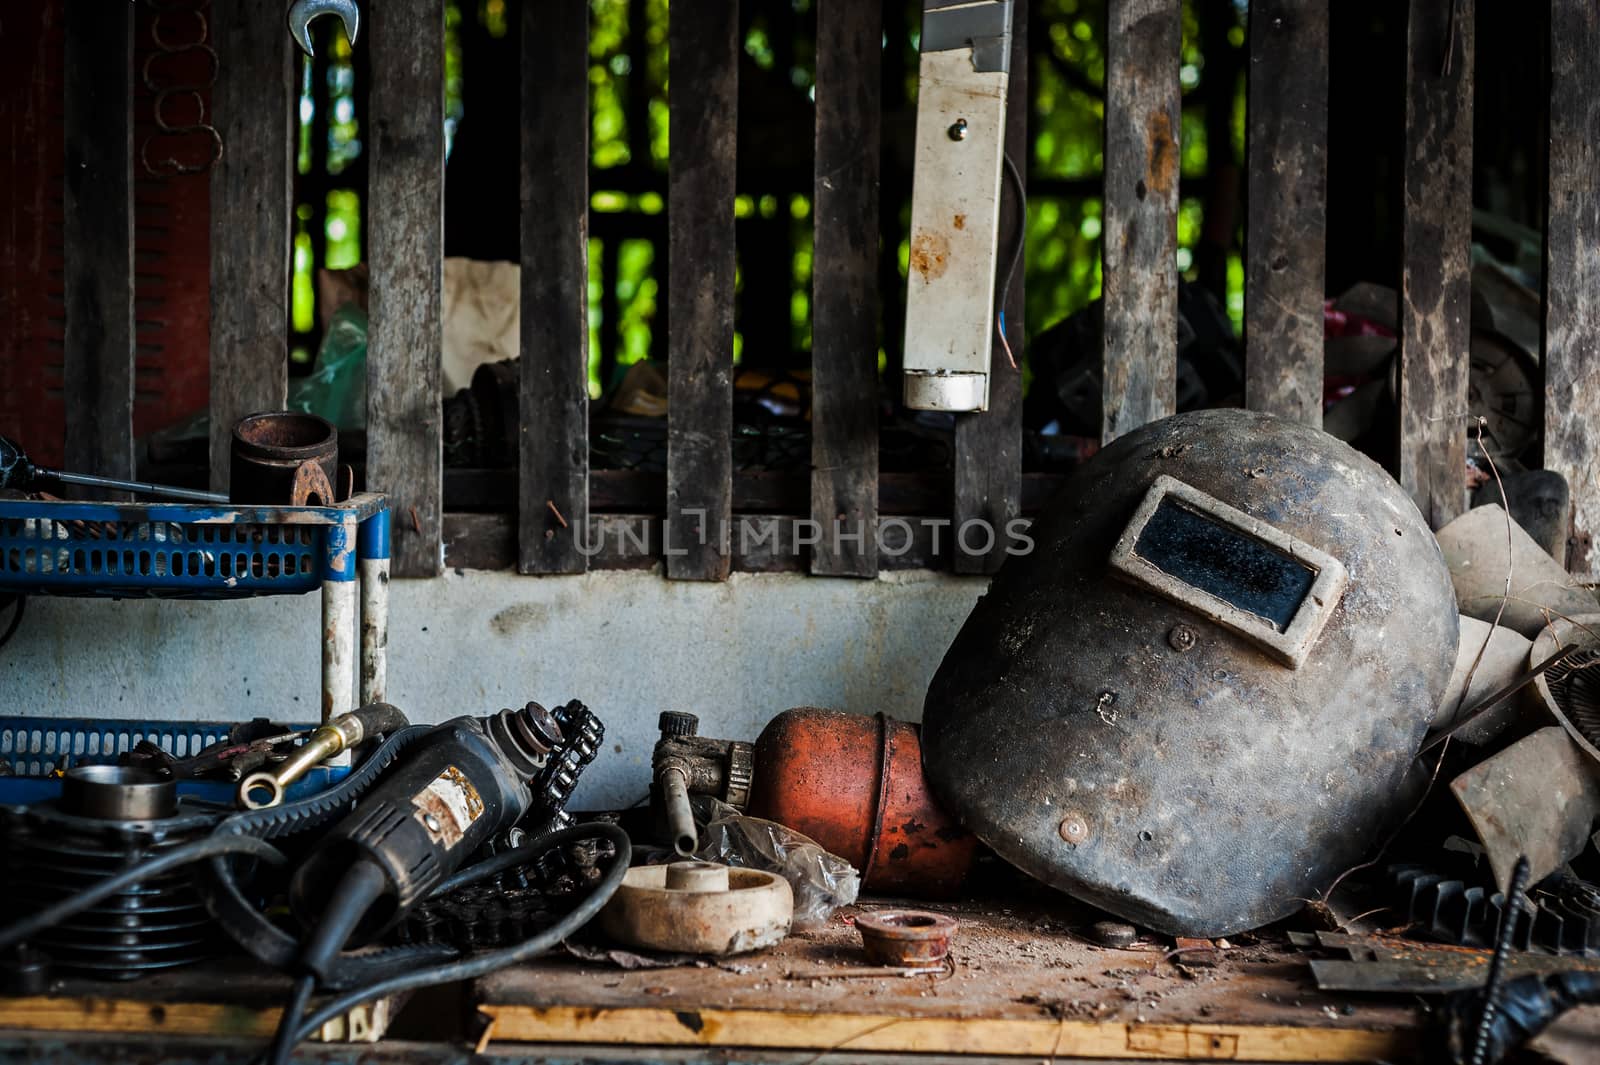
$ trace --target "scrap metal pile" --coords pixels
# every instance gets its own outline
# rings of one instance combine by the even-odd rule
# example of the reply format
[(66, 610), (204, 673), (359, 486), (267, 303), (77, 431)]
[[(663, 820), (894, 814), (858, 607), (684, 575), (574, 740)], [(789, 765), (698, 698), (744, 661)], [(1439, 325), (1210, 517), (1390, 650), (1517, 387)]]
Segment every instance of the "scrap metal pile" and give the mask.
[[(754, 740), (703, 737), (696, 714), (662, 712), (647, 806), (575, 820), (566, 807), (605, 737), (601, 721), (578, 700), (420, 726), (381, 701), (307, 729), (255, 720), (185, 754), (150, 740), (93, 755), (63, 753), (49, 795), (0, 806), (5, 898), (15, 902), (0, 942), (11, 990), (36, 993), (63, 975), (122, 981), (227, 955), (248, 957), (294, 978), (270, 1061), (355, 1004), (438, 982), (466, 980), (565, 946), (580, 957), (652, 965), (758, 951), (822, 925), (862, 892), (949, 901), (1031, 877), (1105, 912), (1082, 935), (1109, 949), (1167, 936), (1188, 965), (1221, 964), (1229, 937), (1291, 919), (1302, 948), (1320, 953), (1311, 970), (1325, 990), (1439, 995), (1437, 1047), (1452, 1061), (1498, 1061), (1600, 986), (1600, 679), (1600, 604), (1502, 507), (1485, 504), (1432, 534), (1408, 496), (1375, 464), (1332, 436), (1260, 414), (1215, 410), (1180, 414), (1125, 435), (1084, 464), (1030, 531), (1038, 549), (1009, 560), (951, 645), (927, 692), (922, 724), (806, 706), (779, 713)], [(949, 914), (901, 908), (857, 916), (861, 973), (927, 975), (955, 965)], [(1462, 947), (1493, 961), (1467, 972)]]

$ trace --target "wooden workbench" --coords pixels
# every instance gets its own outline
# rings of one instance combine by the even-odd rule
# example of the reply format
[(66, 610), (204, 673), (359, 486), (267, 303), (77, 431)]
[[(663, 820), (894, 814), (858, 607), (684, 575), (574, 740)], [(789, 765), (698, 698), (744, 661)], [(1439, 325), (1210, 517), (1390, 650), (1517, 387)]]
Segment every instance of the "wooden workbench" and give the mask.
[(1221, 951), (1215, 965), (1200, 967), (1152, 938), (1124, 951), (1092, 946), (1072, 932), (1073, 913), (1019, 907), (935, 906), (960, 920), (950, 967), (934, 976), (866, 976), (851, 908), (840, 912), (820, 931), (797, 934), (768, 952), (705, 964), (628, 971), (615, 965), (555, 958), (493, 975), (478, 983), (474, 996), (489, 1025), (484, 1045), (523, 1042), (762, 1048), (818, 1051), (924, 1053), (1174, 1060), (1337, 1061), (1407, 1060), (1418, 1046), (1420, 1017), (1413, 1004), (1331, 997), (1315, 991), (1305, 959), (1277, 936), (1248, 939)]

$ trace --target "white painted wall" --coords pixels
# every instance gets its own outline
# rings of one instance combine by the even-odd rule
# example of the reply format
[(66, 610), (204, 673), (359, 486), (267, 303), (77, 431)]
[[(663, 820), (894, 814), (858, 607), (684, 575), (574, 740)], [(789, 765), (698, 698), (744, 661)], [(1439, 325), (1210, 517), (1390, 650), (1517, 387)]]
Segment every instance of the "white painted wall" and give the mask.
[[(389, 697), (417, 722), (436, 722), (464, 714), (481, 715), (536, 699), (548, 705), (580, 698), (607, 724), (606, 748), (585, 776), (576, 803), (593, 808), (631, 803), (645, 793), (658, 711), (681, 708), (701, 715), (703, 735), (753, 739), (768, 719), (790, 706), (815, 705), (918, 720), (927, 683), (987, 581), (916, 571), (886, 574), (873, 581), (737, 573), (725, 583), (672, 582), (655, 573), (615, 572), (548, 578), (472, 571), (392, 584)], [(0, 715), (226, 721), (262, 716), (305, 723), (316, 720), (319, 688), (318, 599), (312, 596), (215, 603), (30, 599), (22, 626), (0, 655)]]

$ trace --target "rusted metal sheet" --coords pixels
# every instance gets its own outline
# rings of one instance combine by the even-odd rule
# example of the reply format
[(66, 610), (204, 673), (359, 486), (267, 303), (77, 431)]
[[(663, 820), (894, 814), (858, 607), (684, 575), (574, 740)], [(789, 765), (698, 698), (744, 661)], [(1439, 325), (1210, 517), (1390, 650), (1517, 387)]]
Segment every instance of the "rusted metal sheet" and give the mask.
[(1503, 891), (1509, 886), (1512, 869), (1520, 855), (1528, 855), (1534, 883), (1555, 871), (1583, 849), (1596, 818), (1600, 816), (1600, 767), (1581, 753), (1561, 727), (1548, 725), (1457, 777), (1450, 786), (1486, 849), (1497, 886)]

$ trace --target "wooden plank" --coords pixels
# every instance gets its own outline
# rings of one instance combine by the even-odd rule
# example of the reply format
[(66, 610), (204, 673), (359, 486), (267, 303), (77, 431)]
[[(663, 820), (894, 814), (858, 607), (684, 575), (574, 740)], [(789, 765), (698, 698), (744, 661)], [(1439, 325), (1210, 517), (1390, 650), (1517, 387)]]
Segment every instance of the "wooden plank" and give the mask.
[(879, 314), (877, 291), (882, 29), (882, 6), (857, 0), (821, 0), (817, 15), (817, 67), (815, 132), (815, 244), (813, 282), (813, 367), (811, 515), (826, 531), (822, 542), (811, 549), (810, 572), (821, 575), (875, 577), (878, 569), (876, 542), (878, 475), (877, 361)]
[(370, 131), (366, 139), (371, 162), (368, 260), (371, 265), (368, 370), (367, 487), (388, 494), (393, 508), (393, 571), (399, 577), (435, 576), (441, 569), (442, 464), (441, 395), (444, 124), (444, 0), (387, 0), (367, 9), (366, 45), (371, 53)]
[(1245, 406), (1321, 428), (1322, 420), (1328, 74), (1329, 0), (1255, 0), (1249, 13), (1248, 189), (1245, 304)]
[(132, 143), (131, 89), (133, 62), (131, 5), (88, 0), (70, 0), (65, 15), (65, 156), (63, 251), (64, 257), (65, 341), (63, 365), (66, 398), (65, 465), (68, 470), (124, 478), (134, 476), (132, 425), (134, 365)]
[(1242, 1060), (1262, 1062), (1363, 1062), (1404, 1058), (1414, 1051), (1418, 1042), (1412, 1033), (1396, 1031), (1202, 1023), (1172, 1024), (1082, 1020), (1029, 1020), (962, 1017), (907, 1017), (890, 1014), (807, 1012), (705, 1008), (688, 1011), (643, 1006), (601, 1009), (595, 1007), (479, 1005), (478, 1009), (492, 1020), (494, 1039), (510, 1041), (596, 1043), (672, 1046), (728, 1046), (866, 1052), (1024, 1055), (1036, 1058), (1097, 1056), (1146, 1060)]
[(1181, 6), (1179, 0), (1108, 0), (1107, 61), (1105, 117), (1105, 224), (1103, 246), (1104, 337), (1102, 443), (1175, 412), (1177, 316), (1176, 220), (1179, 171)]
[(1568, 568), (1594, 581), (1596, 569), (1591, 553), (1592, 537), (1600, 527), (1600, 394), (1592, 385), (1593, 368), (1600, 363), (1600, 260), (1594, 252), (1600, 245), (1600, 92), (1600, 9), (1590, 0), (1551, 0), (1550, 12), (1549, 200), (1546, 239), (1544, 350), (1545, 390), (1544, 467), (1564, 474), (1571, 488), (1573, 512)]
[[(1018, 200), (1013, 178), (1003, 174), (1004, 202), (1012, 205), (1000, 225), (996, 304), (1006, 321), (1005, 342), (997, 334), (991, 354), (989, 408), (984, 412), (956, 416), (954, 462), (954, 520), (956, 532), (951, 553), (956, 573), (994, 573), (1007, 556), (1007, 528), (1021, 511), (1022, 375), (1011, 359), (1020, 364), (1025, 346), (1024, 313), (1025, 271), (1020, 258), (1005, 288), (1013, 256), (1024, 255), (1026, 204)], [(1028, 158), (1028, 0), (1014, 0), (1006, 121), (1005, 149), (1026, 189)], [(1012, 358), (1004, 353), (1009, 342)]]
[(559, 0), (522, 13), (521, 227), (521, 409), (519, 512), (519, 569), (525, 573), (578, 573), (588, 568), (576, 535), (586, 528), (588, 513), (588, 177), (588, 3), (584, 0)]
[(669, 19), (670, 88), (669, 233), (669, 436), (667, 509), (669, 524), (667, 575), (674, 579), (723, 580), (730, 570), (726, 534), (731, 512), (732, 351), (735, 271), (734, 209), (737, 107), (738, 3), (731, 0), (679, 0)]
[(291, 40), (285, 28), (283, 11), (272, 4), (222, 4), (210, 14), (218, 55), (218, 75), (212, 90), (214, 119), (225, 149), (211, 171), (210, 266), (210, 483), (216, 491), (228, 489), (232, 430), (239, 418), (256, 411), (281, 409), (286, 401), (288, 356), (294, 101)]
[(1399, 478), (1433, 529), (1438, 529), (1464, 511), (1471, 297), (1470, 270), (1472, 167), (1473, 0), (1416, 0), (1410, 5), (1408, 30), (1406, 144), (1403, 175), (1399, 398)]
[(273, 1036), (282, 1008), (187, 1002), (156, 1003), (142, 1000), (81, 996), (57, 997), (0, 998), (0, 1029), (86, 1033), (150, 1034), (196, 1036), (244, 1036), (264, 1039)]

